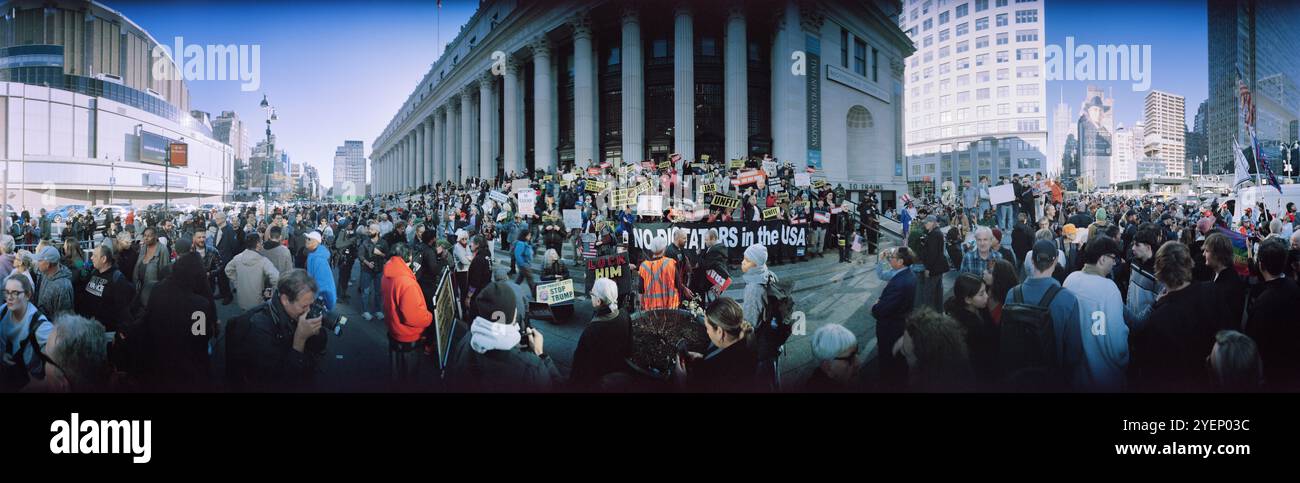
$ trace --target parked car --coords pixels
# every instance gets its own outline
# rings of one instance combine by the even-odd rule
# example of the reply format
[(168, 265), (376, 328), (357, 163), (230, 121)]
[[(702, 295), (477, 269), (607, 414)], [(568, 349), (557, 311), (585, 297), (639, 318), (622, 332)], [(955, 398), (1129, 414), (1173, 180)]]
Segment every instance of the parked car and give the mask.
[(48, 212), (46, 216), (50, 218), (53, 223), (62, 223), (72, 215), (78, 215), (83, 214), (87, 209), (87, 205), (75, 204), (71, 204), (67, 205), (63, 205), (50, 212)]
[(121, 203), (116, 204), (104, 205), (99, 205), (92, 208), (92, 212), (96, 223), (100, 227), (104, 226), (105, 222), (110, 214), (120, 220), (125, 220), (126, 215), (135, 209), (128, 204)]

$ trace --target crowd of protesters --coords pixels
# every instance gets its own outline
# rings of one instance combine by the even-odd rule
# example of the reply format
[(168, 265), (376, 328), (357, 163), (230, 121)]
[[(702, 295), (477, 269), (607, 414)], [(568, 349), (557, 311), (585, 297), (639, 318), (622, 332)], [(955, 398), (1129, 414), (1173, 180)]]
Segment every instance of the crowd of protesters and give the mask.
[[(898, 210), (882, 213), (873, 192), (853, 203), (842, 188), (810, 182), (789, 163), (754, 158), (735, 165), (679, 161), (617, 166), (608, 163), (459, 183), (442, 183), (347, 204), (320, 203), (178, 214), (128, 211), (125, 219), (73, 216), (55, 243), (45, 216), (14, 215), (0, 244), (0, 279), (5, 282), (1, 345), (6, 390), (310, 390), (318, 377), (336, 304), (359, 299), (360, 318), (387, 325), (393, 389), (418, 389), (439, 376), (430, 369), (439, 292), (446, 286), (466, 334), (452, 350), (441, 388), (471, 391), (613, 390), (641, 387), (624, 361), (632, 351), (630, 315), (640, 311), (699, 307), (710, 350), (679, 354), (672, 385), (688, 391), (770, 391), (760, 340), (775, 323), (767, 303), (778, 278), (768, 267), (837, 252), (841, 263), (872, 256), (885, 287), (872, 308), (878, 348), (872, 375), (861, 341), (845, 327), (827, 323), (807, 339), (819, 364), (804, 386), (808, 391), (911, 390), (1169, 391), (1294, 389), (1300, 381), (1300, 358), (1295, 357), (1298, 253), (1294, 205), (1275, 211), (1261, 205), (1238, 212), (1232, 201), (1189, 204), (1138, 197), (1066, 194), (1059, 183), (1039, 176), (999, 180), (1013, 186), (1013, 201), (993, 204), (987, 178), (946, 188), (940, 196), (902, 199)], [(623, 253), (636, 281), (624, 292), (610, 279), (589, 279), (579, 295), (589, 298), (595, 313), (577, 345), (570, 379), (564, 379), (546, 352), (543, 334), (527, 324), (537, 285), (572, 277), (562, 260), (567, 242), (575, 260)], [(631, 233), (638, 222), (775, 221), (808, 227), (804, 251), (770, 250), (764, 245), (736, 247), (736, 260), (714, 229), (696, 246), (681, 229), (639, 245)], [(655, 214), (639, 210), (619, 192), (660, 192), (672, 201)], [(880, 251), (883, 213), (902, 225), (898, 247)], [(236, 305), (242, 315), (218, 324), (217, 305)], [(733, 279), (745, 282), (740, 300), (725, 296), (725, 283)], [(215, 352), (224, 353), (224, 376), (214, 377)], [(580, 223), (564, 222), (566, 209), (580, 213)]]

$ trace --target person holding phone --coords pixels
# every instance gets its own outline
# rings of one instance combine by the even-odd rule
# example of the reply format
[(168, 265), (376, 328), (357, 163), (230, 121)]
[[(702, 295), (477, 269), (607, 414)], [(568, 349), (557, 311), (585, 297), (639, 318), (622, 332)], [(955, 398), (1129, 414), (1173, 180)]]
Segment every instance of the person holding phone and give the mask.
[(674, 378), (680, 387), (691, 392), (753, 392), (759, 389), (760, 385), (756, 376), (757, 356), (750, 347), (747, 339), (752, 335), (754, 328), (749, 322), (745, 321), (741, 305), (729, 297), (721, 297), (711, 303), (706, 310), (704, 325), (711, 344), (704, 354), (686, 351), (683, 355), (679, 350)]

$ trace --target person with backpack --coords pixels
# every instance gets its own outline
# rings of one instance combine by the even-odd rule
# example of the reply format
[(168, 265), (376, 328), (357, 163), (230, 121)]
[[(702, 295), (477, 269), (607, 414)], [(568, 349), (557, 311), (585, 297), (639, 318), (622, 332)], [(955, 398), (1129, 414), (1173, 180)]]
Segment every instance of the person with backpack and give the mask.
[(29, 278), (21, 274), (14, 274), (5, 279), (4, 294), (5, 304), (0, 306), (0, 368), (3, 372), (2, 389), (6, 391), (15, 391), (26, 385), (29, 379), (41, 379), (44, 375), (44, 363), (40, 360), (38, 352), (43, 350), (54, 326), (37, 308), (31, 301), (34, 294), (34, 288)]
[(768, 256), (767, 247), (758, 243), (746, 248), (741, 266), (743, 274), (742, 278), (746, 284), (742, 298), (742, 305), (744, 320), (755, 327), (769, 321), (761, 320), (760, 316), (765, 308), (766, 296), (766, 288), (768, 284), (777, 280), (776, 275), (769, 270), (766, 264)]
[(1058, 269), (1060, 252), (1052, 241), (1038, 240), (1030, 253), (1032, 264), (1028, 278), (1008, 292), (1002, 310), (1000, 325), (1000, 367), (1002, 381), (1010, 387), (1046, 390), (1064, 388), (1082, 360), (1081, 324), (1077, 298), (1054, 278), (1054, 272)]

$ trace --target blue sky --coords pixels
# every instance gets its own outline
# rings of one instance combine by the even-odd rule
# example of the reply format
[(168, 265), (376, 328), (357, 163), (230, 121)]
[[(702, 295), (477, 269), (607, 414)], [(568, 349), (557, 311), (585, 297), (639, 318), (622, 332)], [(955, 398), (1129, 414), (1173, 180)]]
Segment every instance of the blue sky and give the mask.
[[(1047, 0), (1044, 7), (1046, 44), (1065, 46), (1067, 36), (1072, 36), (1076, 45), (1137, 44), (1151, 46), (1151, 89), (1184, 96), (1187, 127), (1191, 129), (1197, 106), (1208, 97), (1207, 23), (1205, 2), (1192, 0), (1135, 1), (1097, 0), (1087, 1)], [(1132, 81), (1049, 81), (1047, 85), (1047, 104), (1050, 128), (1055, 107), (1064, 94), (1064, 102), (1070, 105), (1076, 120), (1088, 85), (1098, 85), (1112, 92), (1116, 125), (1122, 122), (1127, 128), (1142, 119), (1144, 102), (1147, 91), (1133, 92)]]
[[(345, 140), (363, 140), (368, 154), (372, 143), (446, 45), (473, 14), (477, 0), (445, 0), (440, 13), (432, 0), (349, 2), (335, 0), (254, 2), (245, 0), (210, 1), (102, 0), (111, 8), (116, 8), (168, 46), (180, 35), (187, 44), (255, 44), (261, 46), (261, 88), (254, 92), (241, 92), (239, 81), (190, 81), (191, 107), (217, 115), (224, 110), (234, 110), (248, 123), (250, 143), (263, 138), (265, 115), (258, 106), (264, 92), (277, 110), (279, 121), (272, 126), (279, 143), (295, 161), (316, 165), (326, 186), (331, 184), (334, 149)], [(1045, 4), (1046, 44), (1064, 45), (1067, 36), (1074, 36), (1076, 44), (1148, 44), (1152, 51), (1151, 88), (1185, 96), (1189, 128), (1199, 103), (1207, 98), (1207, 52), (1205, 3), (1201, 1), (1046, 0)], [(1089, 83), (1113, 90), (1116, 122), (1129, 126), (1141, 119), (1145, 92), (1132, 92), (1131, 81), (1047, 81), (1047, 123), (1062, 95), (1076, 116)]]
[(245, 44), (261, 46), (261, 87), (257, 92), (242, 92), (238, 81), (190, 81), (191, 109), (204, 110), (216, 117), (222, 110), (234, 110), (248, 125), (250, 144), (265, 137), (265, 113), (258, 107), (264, 92), (277, 111), (278, 121), (271, 126), (278, 145), (287, 150), (294, 162), (306, 162), (316, 166), (326, 187), (331, 186), (334, 151), (345, 140), (362, 140), (368, 156), (372, 143), (442, 51), (477, 8), (478, 1), (444, 0), (440, 15), (433, 0), (348, 2), (338, 1), (125, 1), (101, 0), (108, 6), (123, 13), (162, 43), (171, 46), (180, 35), (186, 44)]

